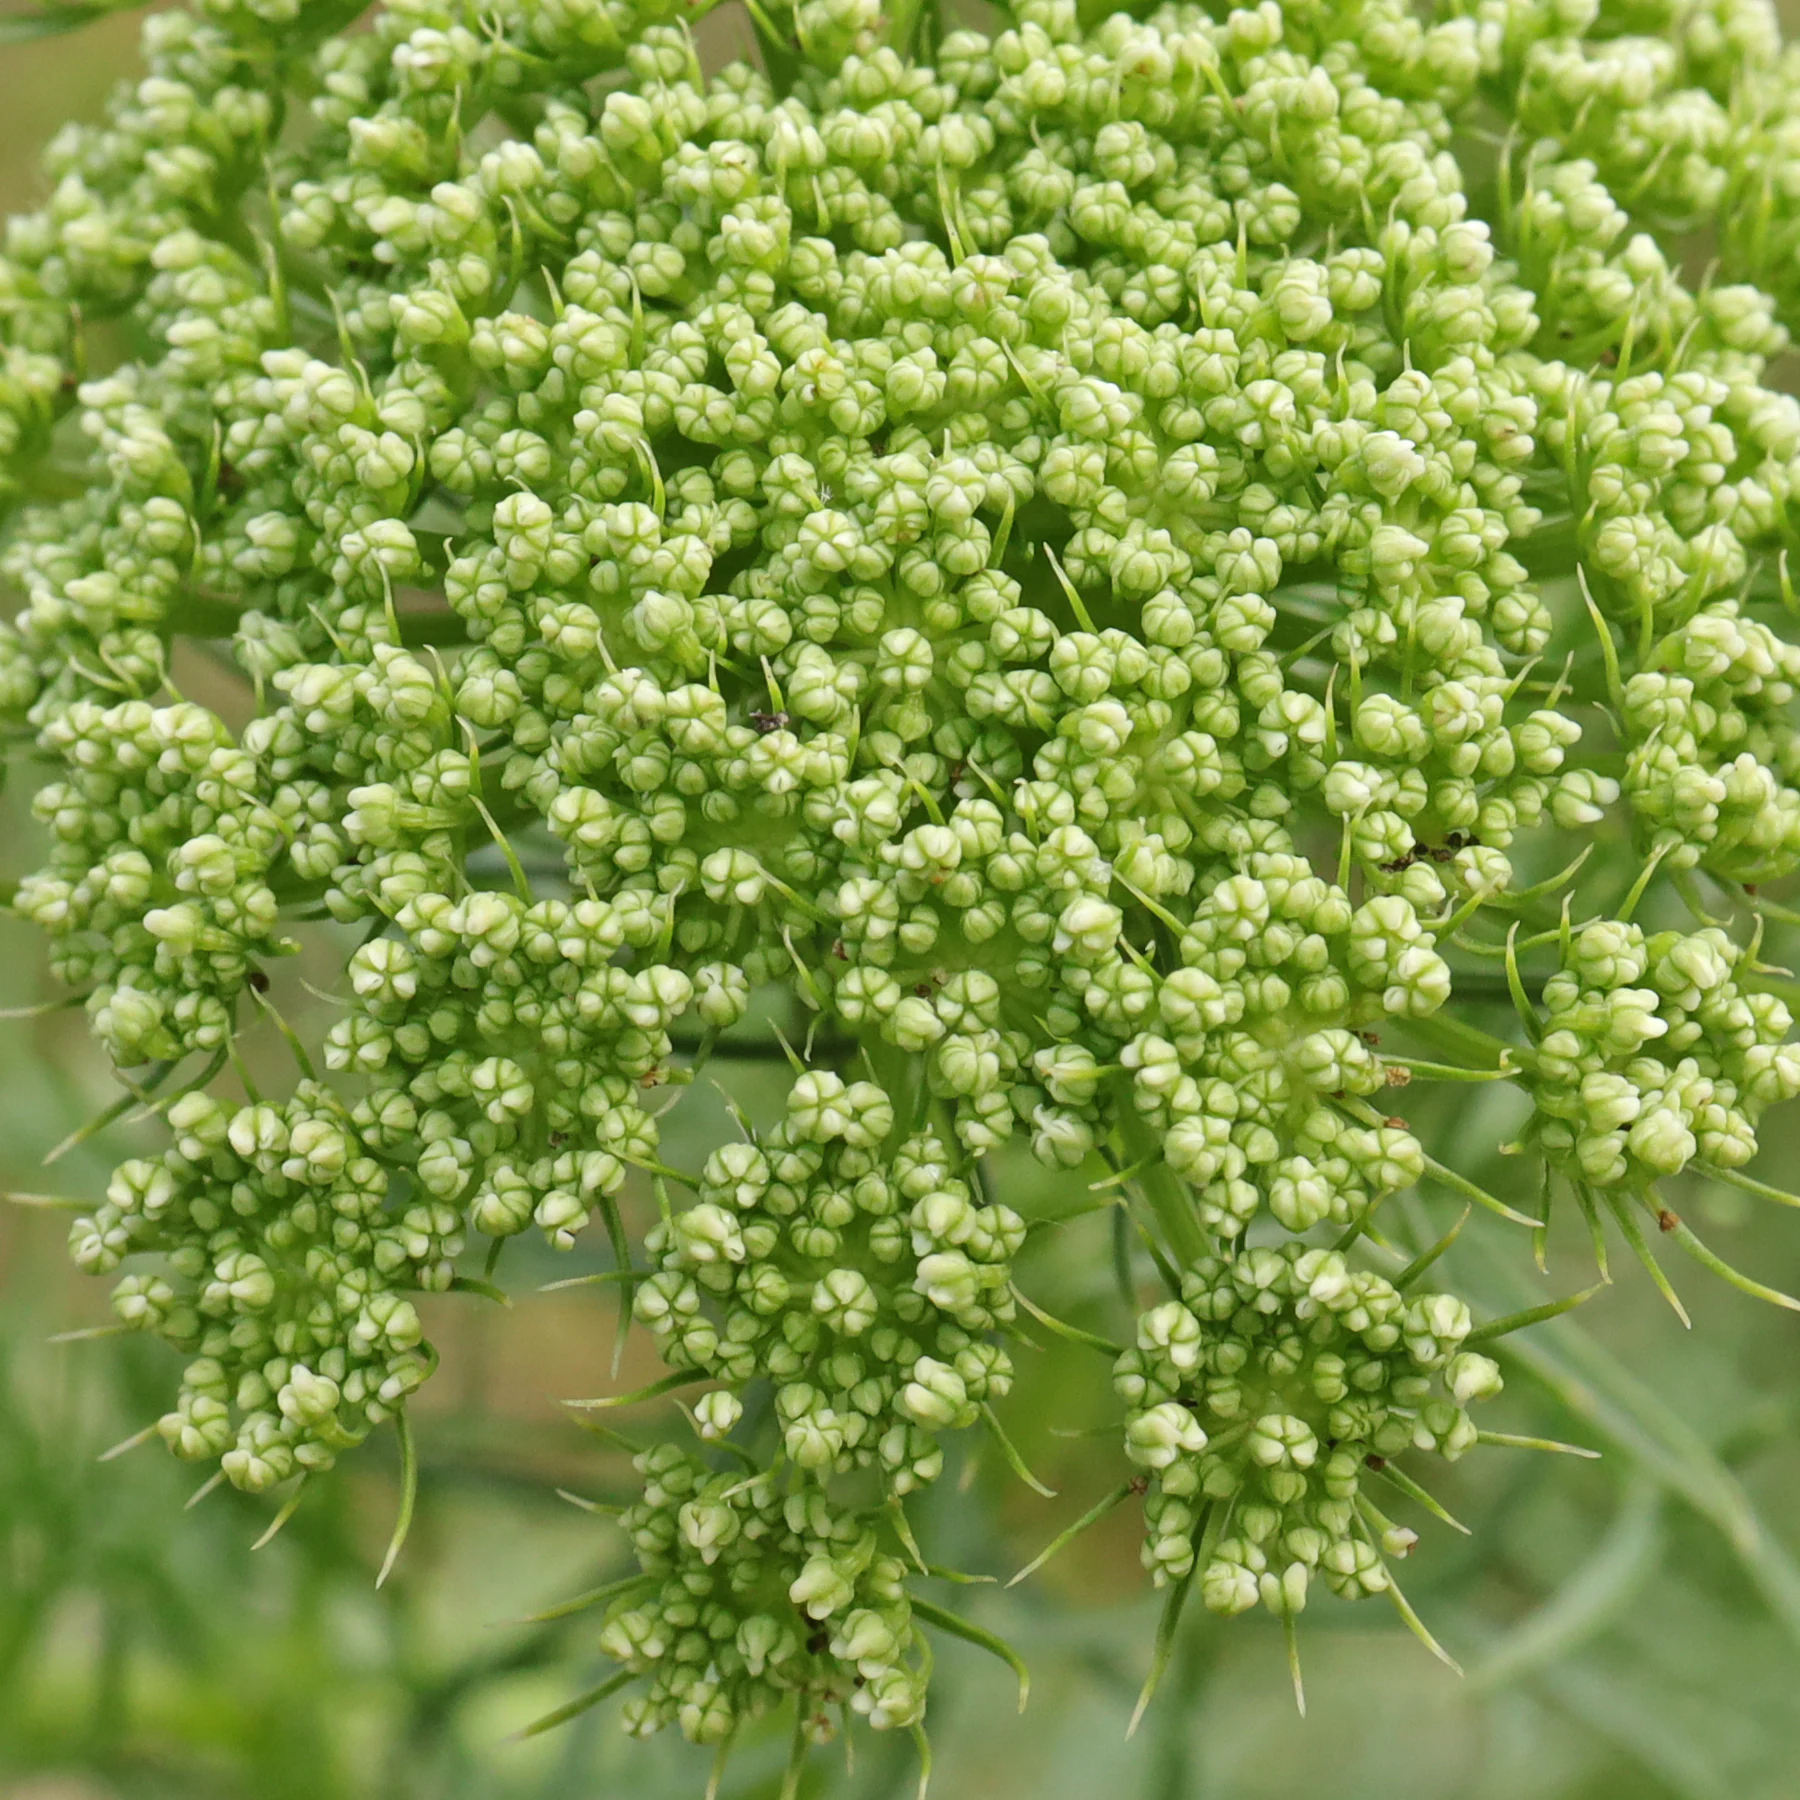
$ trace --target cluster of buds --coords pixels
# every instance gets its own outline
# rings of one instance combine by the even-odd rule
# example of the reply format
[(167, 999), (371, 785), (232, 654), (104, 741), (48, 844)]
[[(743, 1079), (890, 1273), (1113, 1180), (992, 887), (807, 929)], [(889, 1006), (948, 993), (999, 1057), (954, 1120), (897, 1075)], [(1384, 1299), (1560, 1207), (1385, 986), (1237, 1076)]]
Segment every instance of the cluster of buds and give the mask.
[(54, 839), (50, 863), (21, 882), (15, 907), (52, 936), (58, 975), (84, 988), (94, 1030), (120, 1067), (177, 1059), (190, 1051), (222, 1052), (231, 1039), (236, 1003), (261, 960), (295, 947), (279, 936), (279, 899), (271, 881), (285, 845), (281, 823), (265, 800), (255, 761), (233, 743), (218, 717), (193, 704), (155, 707), (140, 699), (104, 707), (92, 699), (76, 702), (47, 721), (42, 740), (63, 759), (66, 776), (39, 789), (33, 808)]
[(1467, 1405), (1500, 1392), (1501, 1374), (1491, 1358), (1460, 1348), (1472, 1325), (1465, 1303), (1448, 1294), (1405, 1295), (1379, 1275), (1351, 1268), (1341, 1254), (1292, 1245), (1244, 1250), (1228, 1262), (1210, 1256), (1183, 1272), (1181, 1295), (1140, 1315), (1135, 1346), (1120, 1356), (1113, 1379), (1127, 1410), (1126, 1453), (1149, 1480), (1143, 1560), (1158, 1585), (1196, 1575), (1205, 1605), (1227, 1616), (1261, 1604), (1280, 1615), (1298, 1614), (1316, 1577), (1344, 1598), (1381, 1593), (1391, 1584), (1385, 1559), (1407, 1554), (1415, 1534), (1390, 1525), (1361, 1492), (1366, 1476), (1411, 1451), (1458, 1459), (1477, 1442)]
[(784, 1122), (760, 1141), (726, 1145), (707, 1159), (696, 1203), (652, 1232), (645, 1247), (662, 1265), (635, 1293), (635, 1315), (651, 1329), (666, 1362), (727, 1384), (706, 1394), (698, 1413), (704, 1435), (723, 1436), (742, 1416), (742, 1388), (759, 1377), (771, 1381), (786, 1459), (817, 1476), (873, 1465), (891, 1493), (903, 1494), (935, 1478), (943, 1465), (938, 1433), (975, 1423), (985, 1405), (1011, 1386), (1011, 1360), (990, 1334), (1013, 1318), (1009, 1263), (1024, 1241), (1024, 1223), (1005, 1206), (978, 1204), (940, 1141), (920, 1132), (891, 1147), (895, 1110), (880, 1088), (815, 1070), (796, 1079)]
[(1623, 1186), (1637, 1192), (1695, 1162), (1728, 1170), (1739, 1169), (1757, 1154), (1756, 1122), (1768, 1106), (1800, 1095), (1800, 1048), (1788, 1042), (1793, 1018), (1781, 997), (1740, 986), (1739, 975), (1755, 958), (1716, 926), (1688, 934), (1668, 930), (1648, 935), (1636, 925), (1602, 919), (1571, 934), (1558, 971), (1545, 985), (1543, 1022), (1530, 1082), (1534, 1108), (1531, 1133), (1554, 1165), (1582, 1184), (1600, 1188)]
[(189, 1357), (177, 1406), (156, 1427), (177, 1457), (218, 1462), (231, 1483), (253, 1493), (325, 1468), (401, 1408), (435, 1363), (408, 1290), (449, 1288), (463, 1243), (460, 1213), (408, 1190), (397, 1165), (373, 1153), (337, 1095), (309, 1081), (285, 1105), (232, 1106), (194, 1091), (168, 1109), (174, 1145), (157, 1158), (128, 1160), (114, 1175), (103, 1206), (74, 1220), (69, 1245), (76, 1265), (98, 1274), (115, 1273), (127, 1259), (154, 1254), (156, 1270), (125, 1273), (114, 1286), (113, 1307), (122, 1326), (156, 1335)]
[[(400, 900), (410, 884), (393, 882), (395, 935), (372, 938), (351, 956), (348, 972), (354, 1003), (325, 1040), (326, 1066), (368, 1078), (353, 1115), (370, 1144), (409, 1167), (416, 1186), (481, 1232), (500, 1240), (536, 1224), (555, 1248), (570, 1249), (596, 1204), (609, 1206), (632, 1165), (652, 1158), (658, 1128), (644, 1106), (645, 1089), (661, 1080), (673, 1046), (667, 1027), (697, 999), (694, 979), (663, 963), (624, 967), (620, 957), (653, 948), (666, 925), (667, 907), (642, 891), (602, 900), (525, 902), (510, 894), (481, 889), (456, 902), (430, 889)], [(706, 988), (696, 1004), (703, 1015), (716, 988)]]
[(905, 1590), (906, 1563), (883, 1546), (874, 1521), (834, 1505), (818, 1487), (782, 1495), (771, 1477), (714, 1472), (673, 1445), (662, 1445), (635, 1459), (646, 1491), (621, 1519), (636, 1552), (642, 1579), (624, 1582), (608, 1608), (600, 1636), (601, 1648), (648, 1685), (625, 1704), (625, 1727), (645, 1736), (673, 1722), (695, 1743), (726, 1744), (740, 1727), (791, 1698), (798, 1708), (798, 1735), (804, 1744), (830, 1741), (842, 1718), (857, 1715), (879, 1729), (913, 1726), (924, 1716), (927, 1654)]
[(1674, 868), (1701, 866), (1729, 881), (1760, 882), (1784, 876), (1800, 864), (1800, 740), (1788, 716), (1800, 674), (1800, 651), (1729, 599), (1702, 608), (1668, 634), (1657, 666), (1636, 672), (1622, 690), (1622, 719), (1630, 738), (1624, 783), (1641, 837)]
[(1182, 943), (1184, 964), (1162, 982), (1154, 997), (1160, 1031), (1140, 1032), (1124, 1049), (1136, 1112), (1161, 1129), (1165, 1160), (1192, 1187), (1203, 1226), (1228, 1243), (1264, 1211), (1296, 1235), (1326, 1223), (1350, 1224), (1388, 1193), (1411, 1186), (1423, 1171), (1421, 1148), (1399, 1122), (1368, 1127), (1351, 1122), (1334, 1102), (1377, 1092), (1388, 1078), (1365, 1027), (1384, 1018), (1429, 1017), (1449, 994), (1449, 973), (1405, 892), (1377, 895), (1358, 908), (1298, 856), (1271, 853), (1246, 859), (1246, 872), (1218, 884), (1195, 912)]

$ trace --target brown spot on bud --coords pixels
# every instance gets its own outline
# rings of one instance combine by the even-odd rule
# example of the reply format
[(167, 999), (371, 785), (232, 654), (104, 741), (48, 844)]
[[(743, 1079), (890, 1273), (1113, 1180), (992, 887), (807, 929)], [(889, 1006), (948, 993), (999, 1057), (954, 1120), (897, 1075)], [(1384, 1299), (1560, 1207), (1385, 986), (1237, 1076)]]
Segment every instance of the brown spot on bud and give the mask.
[(1383, 1122), (1388, 1129), (1403, 1130), (1408, 1129), (1408, 1121), (1404, 1118), (1393, 1116), (1387, 1116)]
[(840, 937), (833, 941), (831, 948), (831, 955), (838, 960), (848, 960), (848, 951), (844, 942)]
[(270, 991), (271, 981), (267, 973), (259, 969), (251, 969), (246, 976), (246, 985), (256, 994), (265, 994)]
[(1412, 1079), (1411, 1071), (1405, 1067), (1394, 1065), (1389, 1065), (1384, 1068), (1384, 1078), (1389, 1087), (1406, 1087)]
[(1673, 1231), (1681, 1222), (1679, 1216), (1667, 1208), (1658, 1210), (1657, 1221), (1660, 1231), (1667, 1233)]
[(1380, 1471), (1387, 1466), (1387, 1459), (1379, 1455), (1369, 1454), (1365, 1459), (1366, 1466), (1372, 1470)]

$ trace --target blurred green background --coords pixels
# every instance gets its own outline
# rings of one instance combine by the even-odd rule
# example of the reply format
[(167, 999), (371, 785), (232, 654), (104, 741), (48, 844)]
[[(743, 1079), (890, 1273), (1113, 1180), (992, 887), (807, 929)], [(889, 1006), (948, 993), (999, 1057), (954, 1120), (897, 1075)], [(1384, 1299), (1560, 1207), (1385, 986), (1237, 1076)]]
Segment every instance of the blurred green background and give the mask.
[[(1626, 1279), (1568, 1326), (1541, 1328), (1514, 1356), (1496, 1424), (1603, 1446), (1602, 1463), (1488, 1450), (1455, 1469), (1442, 1495), (1472, 1536), (1417, 1518), (1425, 1541), (1404, 1572), (1409, 1596), (1470, 1673), (1460, 1680), (1431, 1659), (1383, 1606), (1316, 1604), (1302, 1624), (1310, 1717), (1295, 1717), (1278, 1633), (1261, 1614), (1228, 1625), (1192, 1615), (1158, 1703), (1135, 1738), (1124, 1736), (1158, 1613), (1136, 1563), (1136, 1517), (1123, 1508), (1022, 1589), (974, 1586), (940, 1592), (1024, 1650), (1035, 1675), (1031, 1710), (1016, 1717), (1008, 1673), (960, 1644), (943, 1643), (931, 1717), (938, 1800), (1113, 1796), (1117, 1800), (1513, 1800), (1790, 1800), (1800, 1793), (1800, 1569), (1792, 1497), (1800, 1488), (1800, 1321), (1679, 1271), (1696, 1327), (1685, 1334), (1642, 1279)], [(506, 1312), (455, 1296), (430, 1303), (445, 1366), (418, 1406), (424, 1473), (420, 1515), (395, 1579), (378, 1595), (372, 1581), (398, 1502), (392, 1439), (372, 1443), (314, 1491), (276, 1542), (252, 1553), (272, 1509), (225, 1490), (184, 1511), (199, 1478), (152, 1447), (97, 1461), (164, 1408), (177, 1370), (158, 1347), (110, 1338), (51, 1345), (50, 1335), (106, 1320), (105, 1288), (67, 1269), (59, 1214), (6, 1207), (0, 1217), (0, 1795), (9, 1800), (374, 1800), (700, 1796), (708, 1759), (675, 1741), (631, 1744), (605, 1712), (527, 1742), (516, 1731), (597, 1679), (591, 1618), (534, 1627), (511, 1622), (624, 1566), (618, 1530), (561, 1502), (555, 1489), (622, 1499), (631, 1478), (618, 1455), (573, 1428), (558, 1399), (607, 1390), (613, 1321), (602, 1288), (537, 1296), (537, 1285), (583, 1266), (526, 1250), (505, 1272), (519, 1303)], [(934, 1556), (977, 1574), (1005, 1576), (1122, 1476), (1109, 1436), (1056, 1436), (1109, 1418), (1105, 1363), (1067, 1346), (1023, 1356), (1008, 1423), (1057, 1500), (1035, 1497), (994, 1460), (953, 1470), (919, 1511)], [(0, 1184), (94, 1198), (119, 1155), (156, 1143), (154, 1127), (120, 1127), (73, 1149), (46, 1173), (42, 1156), (115, 1096), (74, 1012), (0, 1022)], [(36, 200), (35, 148), (67, 117), (92, 117), (132, 63), (137, 21), (118, 17), (68, 37), (0, 50), (0, 211)], [(1532, 1279), (1522, 1243), (1499, 1227), (1472, 1231), (1451, 1259), (1458, 1284), (1499, 1313), (1587, 1280), (1578, 1248), (1561, 1243), (1548, 1285)], [(1721, 1253), (1773, 1283), (1800, 1287), (1800, 1221), (1733, 1196), (1687, 1194)], [(1048, 1237), (1032, 1286), (1116, 1335), (1103, 1229), (1096, 1219)], [(839, 1747), (816, 1756), (805, 1792), (871, 1800), (913, 1792), (912, 1747), (862, 1735), (852, 1767)], [(51, 998), (33, 934), (0, 917), (0, 1006)], [(1436, 1105), (1468, 1171), (1507, 1133), (1503, 1100), (1454, 1101)], [(743, 1749), (724, 1787), (731, 1800), (773, 1795), (782, 1758), (780, 1731)], [(22, 769), (0, 809), (0, 875), (33, 865)], [(1774, 1125), (1763, 1168), (1791, 1163), (1800, 1136)], [(653, 1370), (634, 1341), (624, 1377)], [(1028, 1211), (1036, 1175), (1011, 1169)]]

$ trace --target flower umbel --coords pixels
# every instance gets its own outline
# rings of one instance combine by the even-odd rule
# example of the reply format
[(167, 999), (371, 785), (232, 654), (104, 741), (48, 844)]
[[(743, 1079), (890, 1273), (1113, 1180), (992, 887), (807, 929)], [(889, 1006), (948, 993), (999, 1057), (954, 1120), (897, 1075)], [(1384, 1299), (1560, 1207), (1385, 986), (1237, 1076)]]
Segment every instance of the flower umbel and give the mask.
[[(199, 0), (145, 22), (145, 77), (48, 151), (46, 204), (8, 222), (0, 255), (0, 572), (20, 603), (0, 632), (0, 716), (39, 763), (43, 863), (14, 892), (129, 1089), (167, 1119), (169, 1148), (125, 1164), (71, 1234), (77, 1262), (116, 1277), (117, 1317), (189, 1359), (163, 1439), (257, 1493), (310, 1476), (392, 1419), (432, 1371), (415, 1296), (491, 1285), (505, 1243), (533, 1230), (559, 1253), (604, 1232), (623, 1306), (694, 1398), (691, 1440), (637, 1447), (645, 1497), (624, 1516), (641, 1566), (604, 1605), (628, 1726), (714, 1743), (791, 1702), (796, 1761), (848, 1716), (917, 1730), (927, 1707), (926, 1624), (1013, 1653), (908, 1586), (928, 1569), (905, 1507), (977, 1430), (1035, 1487), (1002, 1422), (1017, 1345), (1040, 1327), (1116, 1353), (1038, 1292), (1028, 1234), (1116, 1218), (1122, 1496), (1143, 1493), (1151, 1578), (1222, 1613), (1387, 1592), (1412, 1539), (1371, 1490), (1441, 1513), (1409, 1468), (1470, 1450), (1500, 1370), (1477, 1345), (1560, 1305), (1476, 1323), (1426, 1196), (1452, 1195), (1540, 1230), (1567, 1196), (1604, 1261), (1615, 1228), (1673, 1298), (1642, 1221), (1747, 1292), (1793, 1306), (1701, 1245), (1659, 1186), (1706, 1172), (1749, 1189), (1764, 1112), (1800, 1091), (1788, 976), (1763, 951), (1796, 917), (1759, 890), (1800, 870), (1799, 603), (1800, 407), (1776, 362), (1800, 313), (1800, 65), (1762, 0), (1679, 7), (1365, 1), (1129, 13), (1011, 0), (983, 35), (922, 9), (826, 0), (752, 7), (759, 56), (714, 69), (674, 0), (395, 0)], [(1423, 1090), (1511, 1089), (1528, 1212), (1472, 1183), (1456, 1115)], [(698, 1073), (752, 1057), (790, 1066), (783, 1102), (732, 1095), (733, 1136), (689, 1101)], [(303, 1070), (289, 1093), (228, 1098), (240, 1035), (271, 1021)], [(288, 958), (309, 945), (337, 957), (339, 1015), (310, 1050)], [(182, 695), (196, 643), (241, 675), (243, 726)], [(1718, 269), (1690, 283), (1681, 239), (1716, 221)]]

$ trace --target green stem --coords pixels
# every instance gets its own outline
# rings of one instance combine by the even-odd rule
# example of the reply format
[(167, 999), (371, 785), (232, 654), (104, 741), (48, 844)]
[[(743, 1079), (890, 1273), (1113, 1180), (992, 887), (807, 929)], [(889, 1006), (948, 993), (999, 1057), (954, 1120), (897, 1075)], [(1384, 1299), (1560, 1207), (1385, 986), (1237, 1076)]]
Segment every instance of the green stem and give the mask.
[(1186, 1185), (1161, 1157), (1161, 1147), (1149, 1125), (1128, 1111), (1120, 1120), (1119, 1131), (1128, 1161), (1146, 1164), (1136, 1180), (1178, 1262), (1184, 1267), (1202, 1259), (1211, 1247), (1197, 1216)]
[(1408, 1018), (1402, 1029), (1439, 1053), (1484, 1072), (1501, 1070), (1509, 1063), (1516, 1069), (1527, 1069), (1535, 1065), (1538, 1056), (1531, 1049), (1509, 1043), (1481, 1029), (1440, 1013), (1427, 1018)]
[(168, 611), (165, 622), (172, 635), (208, 638), (228, 638), (235, 634), (245, 608), (226, 600), (189, 593), (182, 596)]

